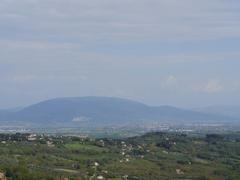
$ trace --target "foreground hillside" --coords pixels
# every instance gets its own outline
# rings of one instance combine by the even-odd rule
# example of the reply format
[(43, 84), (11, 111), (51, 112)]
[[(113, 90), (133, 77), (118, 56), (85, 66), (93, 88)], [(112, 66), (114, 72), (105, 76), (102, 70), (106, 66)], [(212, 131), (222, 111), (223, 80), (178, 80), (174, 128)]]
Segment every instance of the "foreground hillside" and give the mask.
[(154, 122), (165, 123), (180, 123), (178, 124), (187, 123), (223, 123), (232, 124), (240, 121), (236, 118), (226, 116), (222, 115), (210, 114), (188, 110), (179, 109), (174, 107), (164, 106), (155, 107), (146, 105), (135, 101), (125, 99), (109, 97), (78, 97), (74, 98), (61, 98), (53, 99), (38, 103), (22, 109), (15, 111), (0, 112), (0, 122), (4, 125), (8, 124), (15, 125), (43, 126), (48, 127), (50, 126), (59, 127), (79, 126), (90, 125), (91, 127), (113, 125), (118, 125), (141, 124)]
[(147, 179), (168, 179), (223, 180), (227, 179), (236, 180), (240, 180), (240, 134), (218, 135), (212, 134), (205, 137), (190, 137), (182, 134), (154, 133), (150, 133), (143, 136), (124, 139), (91, 139), (84, 137), (43, 136), (45, 135), (15, 134), (10, 135), (4, 134), (0, 134), (0, 175), (9, 179), (105, 179)]

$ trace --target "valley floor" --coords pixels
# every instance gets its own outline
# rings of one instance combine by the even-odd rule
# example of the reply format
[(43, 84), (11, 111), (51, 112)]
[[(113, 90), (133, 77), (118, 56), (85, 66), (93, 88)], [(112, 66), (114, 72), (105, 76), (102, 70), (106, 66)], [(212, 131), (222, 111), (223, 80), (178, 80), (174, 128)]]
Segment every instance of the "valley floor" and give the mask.
[(71, 179), (137, 179), (165, 179), (214, 180), (240, 180), (240, 133), (222, 135), (210, 134), (205, 137), (193, 137), (178, 133), (165, 133), (157, 132), (155, 133), (149, 133), (142, 136), (120, 139), (94, 139), (83, 137), (61, 136), (53, 136), (29, 134), (0, 134), (0, 178), (29, 180), (32, 179), (62, 179), (66, 180)]

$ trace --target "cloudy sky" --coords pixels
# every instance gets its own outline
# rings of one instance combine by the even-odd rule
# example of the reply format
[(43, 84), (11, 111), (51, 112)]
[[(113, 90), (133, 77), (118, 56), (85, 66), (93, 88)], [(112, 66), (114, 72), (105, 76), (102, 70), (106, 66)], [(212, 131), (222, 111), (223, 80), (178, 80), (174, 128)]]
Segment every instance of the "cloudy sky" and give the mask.
[(223, 104), (240, 105), (240, 0), (234, 0), (88, 0), (0, 0), (0, 108), (23, 106), (50, 98), (72, 96), (114, 96), (135, 99), (151, 105), (160, 105), (164, 104), (182, 107), (194, 107)]

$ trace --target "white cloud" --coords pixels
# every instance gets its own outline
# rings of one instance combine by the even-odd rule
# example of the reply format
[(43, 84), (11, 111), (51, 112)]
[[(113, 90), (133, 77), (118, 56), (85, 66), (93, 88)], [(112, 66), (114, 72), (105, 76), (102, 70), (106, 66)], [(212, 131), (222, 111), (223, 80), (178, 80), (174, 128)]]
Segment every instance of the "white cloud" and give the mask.
[(10, 37), (13, 35), (19, 39), (24, 38), (29, 39), (50, 37), (54, 39), (61, 39), (65, 41), (70, 41), (77, 38), (81, 42), (90, 40), (127, 41), (143, 41), (150, 40), (173, 41), (199, 40), (210, 39), (236, 37), (240, 37), (240, 28), (238, 12), (239, 2), (234, 0), (230, 1), (220, 0), (203, 0), (199, 1), (193, 0), (125, 0), (118, 1), (106, 0), (90, 0), (86, 1), (82, 0), (9, 0), (0, 2), (0, 19), (2, 31)]
[(221, 92), (224, 88), (220, 81), (218, 80), (209, 80), (205, 86), (203, 87), (203, 91), (207, 93), (216, 93)]
[(164, 78), (161, 82), (161, 87), (163, 88), (167, 88), (176, 87), (177, 83), (177, 78), (173, 75), (169, 75), (168, 77)]

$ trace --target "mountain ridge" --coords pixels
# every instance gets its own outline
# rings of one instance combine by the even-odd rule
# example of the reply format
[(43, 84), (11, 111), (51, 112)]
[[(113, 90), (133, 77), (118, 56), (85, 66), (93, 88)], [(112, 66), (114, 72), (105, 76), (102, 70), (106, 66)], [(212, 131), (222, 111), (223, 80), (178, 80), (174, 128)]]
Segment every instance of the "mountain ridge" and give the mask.
[(192, 109), (195, 111), (211, 114), (216, 114), (223, 115), (236, 118), (240, 118), (240, 105), (216, 105), (214, 106), (210, 106), (198, 108)]
[(39, 125), (60, 124), (75, 125), (90, 124), (94, 126), (97, 125), (115, 125), (137, 123), (141, 124), (142, 123), (156, 122), (165, 123), (208, 123), (238, 121), (238, 119), (222, 115), (221, 116), (200, 112), (182, 109), (170, 106), (150, 106), (140, 102), (122, 98), (108, 97), (87, 96), (85, 97), (67, 97), (51, 99), (34, 104), (24, 108), (16, 112), (0, 112), (0, 121), (30, 123)]

